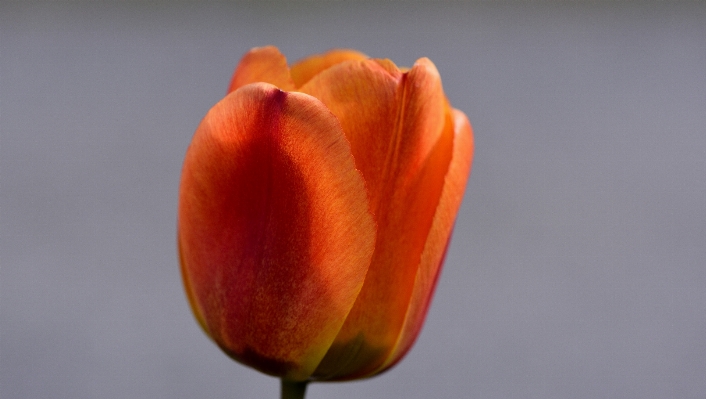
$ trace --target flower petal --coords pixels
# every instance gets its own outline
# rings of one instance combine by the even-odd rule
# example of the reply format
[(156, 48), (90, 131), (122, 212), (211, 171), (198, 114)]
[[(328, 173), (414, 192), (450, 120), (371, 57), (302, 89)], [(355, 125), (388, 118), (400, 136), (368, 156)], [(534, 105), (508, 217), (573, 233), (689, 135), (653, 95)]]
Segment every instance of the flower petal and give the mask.
[(361, 170), (369, 190), (371, 205), (378, 227), (375, 253), (362, 290), (342, 329), (313, 377), (323, 379), (349, 379), (369, 375), (384, 363), (397, 341), (405, 319), (423, 249), (430, 230), (452, 154), (453, 142), (453, 122), (447, 121), (446, 102), (437, 70), (429, 59), (420, 59), (408, 73), (403, 74), (391, 62), (370, 60), (339, 64), (319, 74), (300, 89), (320, 99), (338, 118), (350, 143), (357, 167)]
[(363, 60), (368, 58), (368, 56), (358, 51), (347, 49), (334, 49), (322, 54), (310, 56), (296, 63), (291, 69), (292, 80), (297, 88), (302, 86), (317, 74), (330, 67), (348, 60)]
[(369, 210), (364, 180), (355, 168), (349, 145), (336, 118), (316, 99), (305, 94), (283, 92), (268, 84), (260, 83), (245, 86), (228, 95), (209, 112), (197, 130), (185, 158), (180, 189), (178, 232), (182, 269), (189, 297), (197, 317), (212, 338), (233, 358), (263, 372), (293, 380), (304, 380), (312, 373), (335, 337), (361, 289), (374, 248), (375, 226)]
[(229, 93), (245, 85), (252, 83), (261, 82), (273, 84), (283, 90), (290, 91), (295, 88), (291, 78), (289, 69), (286, 58), (275, 46), (266, 46), (254, 48), (244, 55), (234, 72), (232, 79), (227, 91)]
[(422, 327), (444, 259), (456, 216), (461, 204), (467, 180), (470, 174), (474, 145), (471, 125), (463, 112), (453, 109), (454, 135), (453, 154), (451, 164), (447, 175), (439, 204), (423, 251), (419, 268), (417, 272), (409, 308), (406, 315), (404, 325), (398, 341), (394, 349), (379, 371), (381, 372), (391, 367), (400, 360), (410, 349)]

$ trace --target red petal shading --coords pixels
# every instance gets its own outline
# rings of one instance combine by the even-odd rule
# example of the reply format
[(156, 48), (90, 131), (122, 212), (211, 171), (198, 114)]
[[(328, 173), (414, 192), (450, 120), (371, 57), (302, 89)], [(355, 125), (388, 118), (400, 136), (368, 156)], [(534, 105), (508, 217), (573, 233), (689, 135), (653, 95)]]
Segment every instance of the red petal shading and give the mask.
[(312, 373), (335, 337), (361, 289), (374, 248), (375, 226), (369, 211), (364, 180), (355, 168), (349, 145), (337, 120), (317, 99), (304, 94), (283, 92), (271, 85), (259, 83), (242, 87), (224, 98), (207, 115), (197, 130), (185, 158), (180, 189), (178, 233), (183, 274), (190, 300), (197, 316), (211, 337), (233, 358), (263, 372), (294, 380), (304, 380)]
[(252, 49), (244, 55), (234, 72), (232, 79), (227, 91), (229, 93), (245, 85), (253, 83), (261, 82), (273, 84), (283, 90), (288, 91), (294, 90), (294, 84), (290, 76), (289, 68), (287, 64), (286, 58), (275, 46), (266, 46)]
[(447, 123), (446, 102), (437, 70), (429, 59), (420, 59), (408, 73), (403, 74), (388, 61), (372, 60), (342, 63), (320, 73), (299, 89), (318, 98), (337, 116), (350, 143), (357, 167), (361, 170), (369, 190), (371, 205), (378, 227), (375, 253), (362, 290), (341, 331), (313, 377), (323, 379), (349, 379), (368, 375), (381, 366), (395, 345), (403, 325), (413, 290), (416, 273), (439, 200), (451, 158), (453, 145), (453, 123)]
[(465, 115), (461, 111), (453, 110), (453, 122), (455, 135), (452, 161), (447, 175), (439, 204), (423, 251), (420, 265), (416, 275), (409, 309), (408, 309), (401, 335), (394, 349), (379, 371), (390, 368), (404, 356), (412, 346), (422, 327), (444, 259), (456, 216), (461, 204), (467, 180), (470, 174), (474, 148), (472, 128)]
[(302, 86), (320, 72), (342, 62), (352, 60), (363, 60), (369, 58), (364, 54), (355, 50), (343, 49), (334, 49), (322, 54), (310, 56), (298, 62), (292, 66), (291, 71), (292, 80), (297, 88)]

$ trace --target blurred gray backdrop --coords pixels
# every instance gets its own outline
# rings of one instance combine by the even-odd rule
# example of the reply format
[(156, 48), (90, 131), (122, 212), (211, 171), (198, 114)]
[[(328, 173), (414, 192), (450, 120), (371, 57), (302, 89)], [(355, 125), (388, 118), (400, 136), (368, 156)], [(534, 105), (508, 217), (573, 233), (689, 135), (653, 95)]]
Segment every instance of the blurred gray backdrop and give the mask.
[(182, 157), (199, 120), (223, 95), (237, 61), (250, 47), (276, 44), (291, 61), (335, 47), (349, 47), (408, 66), (424, 55), (436, 62), (452, 105), (468, 114), (475, 130), (476, 158), (446, 264), (425, 328), (412, 352), (394, 370), (362, 382), (311, 385), (308, 398), (706, 398), (706, 3), (633, 2), (323, 3), (11, 3), (3, 1), (0, 5), (0, 392), (1, 398), (276, 398), (279, 381), (237, 364), (221, 353), (196, 326), (182, 291), (175, 250), (176, 200)]

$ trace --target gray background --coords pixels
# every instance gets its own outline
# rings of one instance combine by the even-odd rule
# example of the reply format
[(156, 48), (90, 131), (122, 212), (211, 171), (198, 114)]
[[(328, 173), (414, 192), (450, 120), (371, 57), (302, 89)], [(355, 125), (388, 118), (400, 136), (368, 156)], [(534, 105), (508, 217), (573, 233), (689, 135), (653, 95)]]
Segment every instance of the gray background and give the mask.
[(0, 395), (4, 398), (276, 398), (279, 382), (229, 360), (200, 332), (186, 304), (177, 267), (175, 236), (177, 188), (183, 154), (201, 117), (222, 97), (237, 61), (250, 47), (275, 43), (291, 61), (334, 47), (350, 47), (406, 65), (425, 55), (438, 65), (451, 104), (467, 113), (475, 129), (476, 157), (445, 268), (425, 328), (410, 355), (393, 370), (377, 378), (353, 383), (311, 385), (308, 398), (706, 398), (706, 3), (318, 3), (241, 5), (156, 2), (145, 4), (18, 4), (0, 3)]

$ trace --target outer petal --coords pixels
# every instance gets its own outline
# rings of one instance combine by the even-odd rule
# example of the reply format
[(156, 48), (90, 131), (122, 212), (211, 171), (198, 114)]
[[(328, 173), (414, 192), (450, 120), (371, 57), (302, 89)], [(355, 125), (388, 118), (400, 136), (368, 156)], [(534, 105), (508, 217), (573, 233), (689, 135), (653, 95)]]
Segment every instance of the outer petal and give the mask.
[(335, 117), (315, 98), (299, 93), (285, 93), (270, 85), (261, 83), (246, 86), (228, 95), (209, 112), (197, 130), (185, 158), (180, 190), (178, 233), (183, 274), (189, 297), (198, 319), (219, 346), (237, 360), (266, 373), (294, 380), (305, 380), (312, 373), (339, 330), (361, 288), (374, 249), (375, 225), (369, 210), (363, 178), (355, 168), (349, 145)]
[(229, 93), (245, 85), (253, 83), (261, 82), (273, 84), (283, 90), (291, 91), (295, 88), (291, 78), (289, 69), (286, 58), (275, 46), (266, 46), (252, 49), (244, 55), (234, 72), (232, 79), (227, 91)]
[(394, 349), (382, 367), (380, 371), (390, 368), (406, 354), (416, 339), (422, 327), (443, 262), (451, 235), (456, 215), (461, 204), (464, 191), (470, 173), (474, 147), (472, 128), (466, 116), (461, 111), (453, 110), (454, 129), (455, 133), (453, 155), (450, 167), (445, 179), (445, 183), (440, 200), (422, 256), (420, 265), (416, 276), (412, 295), (402, 331)]
[(291, 69), (292, 80), (297, 88), (302, 86), (320, 72), (342, 62), (352, 60), (363, 60), (368, 58), (368, 56), (358, 51), (347, 49), (334, 49), (323, 54), (310, 56), (296, 63)]
[(375, 253), (362, 290), (341, 331), (313, 377), (323, 379), (349, 379), (369, 375), (382, 366), (395, 346), (403, 326), (415, 282), (415, 276), (432, 223), (451, 158), (454, 135), (438, 73), (430, 60), (420, 59), (407, 74), (403, 74), (390, 61), (373, 61), (345, 62), (320, 73), (299, 90), (316, 96), (338, 117), (350, 142), (357, 166), (362, 172), (369, 190), (371, 204), (378, 226), (378, 232)]

